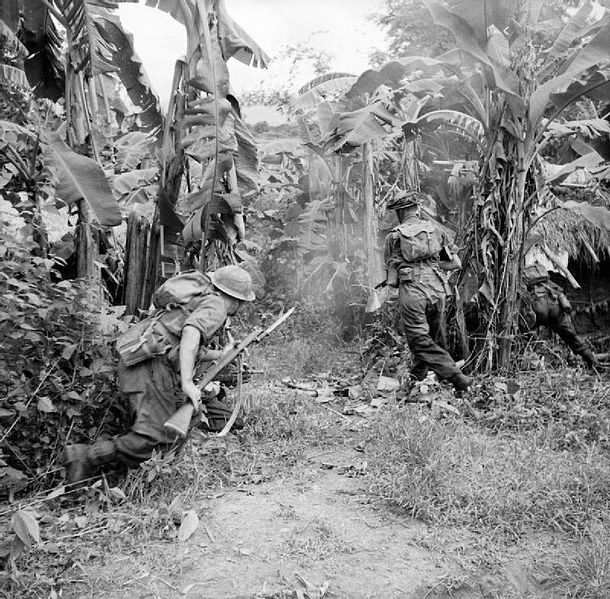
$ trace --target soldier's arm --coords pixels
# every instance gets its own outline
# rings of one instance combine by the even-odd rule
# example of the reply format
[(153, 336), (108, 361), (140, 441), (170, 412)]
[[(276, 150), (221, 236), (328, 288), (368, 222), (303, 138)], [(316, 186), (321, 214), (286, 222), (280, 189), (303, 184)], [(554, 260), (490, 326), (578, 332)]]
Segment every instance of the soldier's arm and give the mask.
[(186, 325), (182, 330), (180, 346), (180, 370), (181, 386), (183, 391), (193, 404), (196, 411), (200, 410), (201, 391), (194, 382), (195, 366), (201, 338), (201, 333), (195, 326)]
[(440, 257), (439, 265), (441, 269), (446, 270), (455, 270), (461, 268), (462, 264), (461, 260), (457, 252), (457, 247), (453, 245), (446, 245), (441, 252)]

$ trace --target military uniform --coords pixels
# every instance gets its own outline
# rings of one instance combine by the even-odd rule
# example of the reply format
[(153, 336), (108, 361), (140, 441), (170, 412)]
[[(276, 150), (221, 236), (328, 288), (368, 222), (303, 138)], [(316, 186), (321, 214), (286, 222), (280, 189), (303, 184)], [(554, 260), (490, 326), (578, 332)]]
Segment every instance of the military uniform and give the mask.
[(172, 303), (149, 323), (143, 322), (142, 332), (135, 326), (133, 353), (123, 351), (128, 344), (118, 347), (121, 357), (118, 370), (120, 390), (128, 396), (133, 423), (129, 432), (109, 440), (98, 441), (91, 445), (77, 444), (66, 446), (64, 460), (68, 468), (68, 483), (79, 483), (93, 474), (98, 466), (118, 461), (132, 467), (150, 458), (154, 449), (166, 447), (175, 440), (165, 429), (164, 424), (184, 402), (185, 395), (198, 407), (202, 394), (193, 381), (197, 351), (202, 351), (222, 328), (229, 316), (235, 313), (243, 301), (253, 301), (252, 280), (247, 272), (236, 266), (230, 265), (221, 268), (195, 283), (195, 292), (183, 302)]
[(217, 293), (210, 293), (197, 302), (194, 306), (170, 311), (160, 321), (172, 346), (168, 353), (145, 361), (130, 367), (126, 366), (123, 362), (119, 363), (119, 385), (122, 392), (128, 395), (130, 407), (134, 423), (130, 432), (113, 440), (119, 460), (131, 466), (149, 458), (155, 448), (173, 442), (174, 438), (167, 435), (164, 424), (177, 410), (184, 401), (184, 396), (180, 388), (180, 370), (178, 357), (181, 331), (185, 325), (193, 326), (200, 331), (202, 346), (207, 345), (212, 338), (223, 326), (227, 318), (226, 308)]
[(526, 298), (525, 317), (526, 323), (529, 329), (545, 326), (558, 335), (570, 348), (576, 355), (580, 355), (589, 367), (595, 366), (598, 362), (593, 353), (586, 345), (575, 329), (571, 316), (572, 309), (569, 301), (560, 286), (551, 281), (546, 268), (539, 263), (525, 268), (525, 280), (528, 293)]
[[(440, 267), (441, 254), (447, 252), (453, 253), (456, 249), (444, 228), (435, 221), (425, 220), (414, 214), (410, 214), (386, 236), (384, 258), (389, 279), (388, 284), (393, 285), (395, 275), (399, 289), (399, 308), (409, 348), (413, 356), (412, 378), (423, 381), (430, 367), (441, 379), (449, 380), (458, 390), (466, 390), (470, 384), (470, 379), (464, 376), (444, 347), (444, 337), (441, 324), (446, 300), (449, 290), (445, 272)], [(424, 249), (410, 253), (408, 249), (409, 239), (421, 239), (420, 245), (428, 244), (429, 253)], [(405, 203), (403, 198), (399, 198), (389, 207), (399, 210), (404, 207), (412, 207), (414, 203)]]

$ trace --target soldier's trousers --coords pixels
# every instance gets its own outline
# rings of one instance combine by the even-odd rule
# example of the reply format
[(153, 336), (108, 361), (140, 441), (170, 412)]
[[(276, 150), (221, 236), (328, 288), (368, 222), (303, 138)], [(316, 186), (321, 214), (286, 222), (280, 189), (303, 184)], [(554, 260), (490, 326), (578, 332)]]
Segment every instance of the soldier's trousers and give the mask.
[(441, 379), (449, 379), (460, 372), (454, 361), (445, 349), (438, 342), (441, 335), (441, 320), (445, 296), (430, 297), (415, 286), (402, 283), (399, 290), (399, 305), (408, 345), (413, 357), (412, 376), (420, 380), (425, 378), (428, 369), (432, 369)]
[(553, 302), (549, 301), (547, 305), (543, 306), (535, 305), (535, 309), (536, 319), (535, 326), (545, 326), (557, 334), (570, 348), (576, 355), (583, 355), (589, 351), (586, 345), (582, 339), (577, 333), (570, 315), (564, 312), (557, 301)]
[(130, 431), (113, 439), (118, 454), (117, 458), (131, 468), (150, 458), (154, 449), (166, 449), (174, 442), (174, 438), (167, 435), (163, 425), (177, 410), (184, 401), (184, 397), (181, 393), (179, 376), (166, 356), (161, 356), (130, 367), (125, 366), (121, 361), (119, 365), (119, 382), (121, 390), (128, 395), (133, 424)]

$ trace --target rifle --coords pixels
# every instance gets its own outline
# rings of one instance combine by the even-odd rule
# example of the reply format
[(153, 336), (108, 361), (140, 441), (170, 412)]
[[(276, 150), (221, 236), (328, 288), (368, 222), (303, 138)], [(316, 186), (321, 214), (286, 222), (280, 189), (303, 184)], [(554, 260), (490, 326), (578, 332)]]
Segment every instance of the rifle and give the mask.
[[(295, 306), (281, 316), (271, 325), (266, 329), (257, 327), (240, 342), (208, 368), (203, 377), (197, 384), (200, 389), (204, 389), (218, 374), (221, 371), (239, 356), (253, 343), (257, 343), (269, 335), (291, 316), (295, 309)], [(194, 407), (190, 401), (178, 409), (176, 413), (172, 416), (163, 424), (167, 432), (171, 432), (180, 437), (186, 437), (194, 412)], [(224, 429), (219, 435), (224, 436), (232, 426), (238, 414), (240, 403), (238, 402), (230, 419)]]

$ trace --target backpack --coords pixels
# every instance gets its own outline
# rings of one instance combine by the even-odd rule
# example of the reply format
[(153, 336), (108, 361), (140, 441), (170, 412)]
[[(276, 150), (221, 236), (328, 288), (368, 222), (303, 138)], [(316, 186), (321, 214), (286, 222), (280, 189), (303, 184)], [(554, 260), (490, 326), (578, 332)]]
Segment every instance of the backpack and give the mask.
[(213, 292), (214, 288), (209, 277), (199, 271), (185, 271), (174, 276), (164, 282), (154, 293), (152, 297), (152, 302), (156, 309), (165, 309), (173, 307), (186, 306), (195, 298), (198, 300), (209, 293)]
[(123, 362), (128, 366), (132, 366), (151, 358), (164, 354), (175, 346), (175, 335), (169, 333), (176, 328), (171, 326), (171, 321), (177, 321), (173, 317), (172, 310), (193, 310), (203, 297), (213, 292), (214, 288), (208, 276), (198, 271), (186, 271), (166, 280), (153, 294), (152, 301), (157, 311), (154, 315), (144, 319), (132, 326), (116, 340), (116, 348)]
[(406, 262), (415, 262), (438, 257), (444, 246), (444, 241), (442, 232), (432, 223), (427, 221), (420, 220), (412, 222), (407, 222), (400, 225), (395, 229), (399, 235), (401, 254)]

